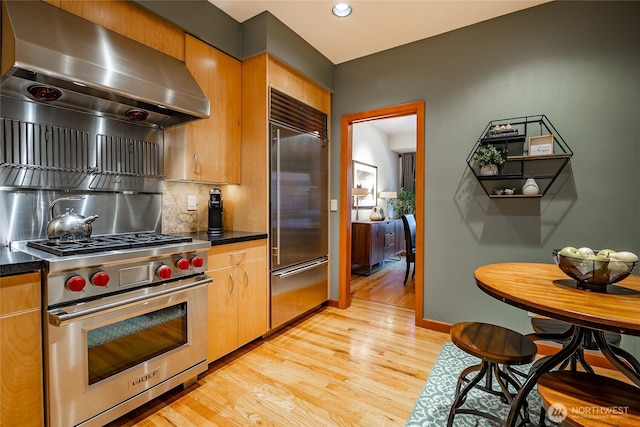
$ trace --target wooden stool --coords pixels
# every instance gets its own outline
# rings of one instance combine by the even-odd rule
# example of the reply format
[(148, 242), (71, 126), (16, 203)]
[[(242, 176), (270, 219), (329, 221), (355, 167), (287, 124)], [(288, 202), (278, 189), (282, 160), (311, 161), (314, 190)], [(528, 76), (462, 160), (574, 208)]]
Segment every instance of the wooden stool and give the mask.
[[(584, 355), (584, 350), (598, 350), (598, 346), (593, 337), (593, 332), (585, 333), (585, 335), (581, 346), (572, 357), (561, 365), (558, 369), (565, 369), (570, 364), (570, 369), (576, 371), (578, 361), (587, 372), (593, 373), (594, 371), (586, 361)], [(571, 328), (571, 324), (560, 320), (548, 318), (543, 316), (535, 316), (531, 318), (531, 327), (536, 333), (543, 334), (547, 333), (554, 334), (564, 334)], [(621, 343), (621, 334), (613, 332), (605, 332), (605, 338), (608, 343), (617, 346)], [(570, 338), (566, 340), (552, 340), (560, 344), (565, 344)]]
[(600, 426), (635, 427), (640, 426), (640, 389), (627, 383), (599, 375), (585, 372), (561, 370), (543, 374), (539, 377), (537, 385), (545, 412), (552, 406), (553, 421), (562, 423), (562, 425), (591, 427)]
[[(505, 422), (494, 415), (470, 408), (461, 408), (469, 391), (475, 387), (485, 392), (499, 397), (503, 403), (510, 404), (521, 385), (509, 369), (510, 366), (530, 363), (534, 361), (537, 351), (537, 347), (533, 341), (520, 333), (500, 326), (477, 322), (464, 322), (452, 325), (450, 333), (453, 344), (469, 354), (481, 359), (481, 364), (465, 368), (458, 378), (454, 401), (450, 410), (447, 425), (452, 426), (456, 414), (468, 414), (483, 417), (501, 425)], [(493, 378), (501, 389), (496, 391), (493, 387)], [(473, 379), (466, 378), (473, 372), (478, 372)], [(525, 419), (528, 419), (528, 409), (525, 402)], [(485, 381), (484, 385), (478, 385), (483, 378)], [(509, 389), (510, 385), (514, 388), (513, 393)]]

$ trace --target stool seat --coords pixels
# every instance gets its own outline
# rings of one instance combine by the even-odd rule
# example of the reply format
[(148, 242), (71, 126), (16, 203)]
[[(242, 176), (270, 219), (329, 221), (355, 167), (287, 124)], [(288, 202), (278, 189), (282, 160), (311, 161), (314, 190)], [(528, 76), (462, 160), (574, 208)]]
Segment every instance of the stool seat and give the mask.
[(574, 426), (595, 427), (602, 426), (635, 427), (640, 425), (640, 388), (624, 382), (596, 374), (577, 371), (569, 371), (563, 370), (546, 373), (540, 376), (537, 383), (538, 390), (544, 407), (547, 412), (552, 405), (552, 421), (559, 422), (563, 425)]
[[(474, 388), (498, 397), (505, 404), (510, 404), (520, 388), (521, 384), (510, 369), (511, 365), (520, 365), (533, 362), (537, 353), (537, 347), (531, 339), (515, 331), (500, 326), (477, 322), (462, 322), (453, 325), (450, 330), (452, 343), (467, 353), (481, 359), (480, 365), (467, 367), (461, 372), (456, 385), (455, 397), (450, 410), (447, 425), (450, 427), (454, 425), (454, 419), (457, 414), (466, 414), (486, 418), (498, 424), (505, 424), (503, 420), (492, 414), (480, 411), (474, 408), (462, 407), (466, 399), (467, 394)], [(528, 408), (525, 402), (521, 416), (524, 421), (528, 421), (529, 417)], [(494, 379), (499, 387), (497, 390), (493, 385)], [(472, 379), (469, 375), (476, 372)], [(484, 379), (484, 385), (479, 384)]]

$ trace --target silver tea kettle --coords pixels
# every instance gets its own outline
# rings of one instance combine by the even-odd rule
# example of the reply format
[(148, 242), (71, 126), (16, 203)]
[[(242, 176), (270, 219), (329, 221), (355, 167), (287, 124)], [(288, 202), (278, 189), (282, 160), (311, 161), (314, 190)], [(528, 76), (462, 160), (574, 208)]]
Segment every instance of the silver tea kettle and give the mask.
[(73, 212), (73, 208), (67, 208), (65, 213), (55, 216), (54, 211), (54, 207), (58, 202), (66, 200), (81, 200), (86, 197), (63, 197), (55, 200), (50, 204), (51, 218), (47, 225), (47, 235), (50, 242), (71, 242), (84, 241), (89, 240), (92, 232), (92, 227), (91, 223), (97, 219), (97, 215), (86, 217)]

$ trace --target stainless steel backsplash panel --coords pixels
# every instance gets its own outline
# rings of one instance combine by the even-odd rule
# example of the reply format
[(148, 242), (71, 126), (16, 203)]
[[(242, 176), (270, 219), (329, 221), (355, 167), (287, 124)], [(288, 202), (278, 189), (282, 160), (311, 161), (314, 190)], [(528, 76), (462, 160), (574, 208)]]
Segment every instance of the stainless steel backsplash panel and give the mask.
[(163, 177), (163, 150), (164, 134), (162, 130), (79, 112), (62, 109), (1, 96), (0, 104), (0, 244), (5, 245), (12, 241), (46, 238), (46, 226), (50, 218), (49, 204), (58, 197), (85, 195), (85, 200), (61, 203), (55, 208), (73, 207), (75, 212), (85, 216), (100, 215), (92, 225), (94, 234), (103, 234), (148, 231), (161, 232)]
[(92, 223), (92, 235), (109, 234), (131, 232), (161, 232), (162, 194), (84, 193), (75, 193), (51, 191), (0, 191), (0, 245), (8, 246), (11, 241), (46, 239), (46, 227), (51, 217), (49, 206), (52, 201), (61, 197), (84, 195), (86, 199), (78, 201), (59, 201), (54, 210), (56, 215), (64, 212), (66, 208), (73, 208), (74, 212), (85, 216), (96, 215), (100, 217)]

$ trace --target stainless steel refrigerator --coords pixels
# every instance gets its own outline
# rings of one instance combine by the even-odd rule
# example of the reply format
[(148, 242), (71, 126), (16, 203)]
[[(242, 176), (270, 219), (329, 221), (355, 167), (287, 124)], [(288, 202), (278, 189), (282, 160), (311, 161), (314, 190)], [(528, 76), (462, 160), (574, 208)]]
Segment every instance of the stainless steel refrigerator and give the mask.
[(270, 193), (270, 219), (271, 223), (270, 242), (272, 250), (271, 263), (271, 329), (275, 329), (328, 301), (328, 144), (326, 140), (279, 123), (270, 122), (270, 160), (271, 170)]

